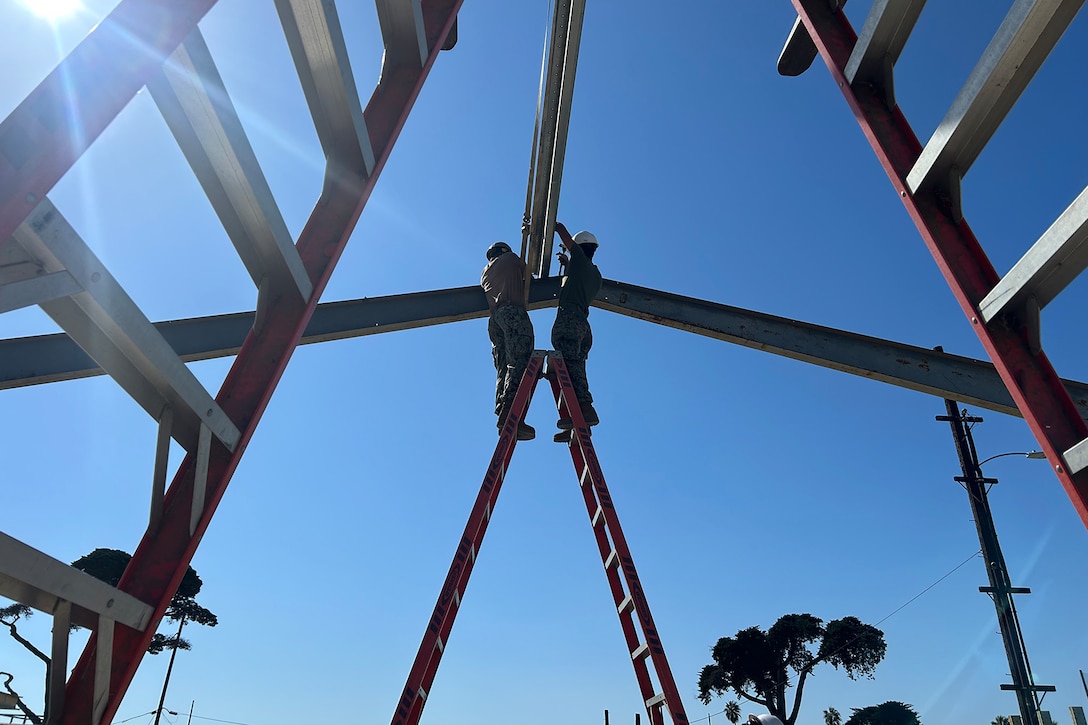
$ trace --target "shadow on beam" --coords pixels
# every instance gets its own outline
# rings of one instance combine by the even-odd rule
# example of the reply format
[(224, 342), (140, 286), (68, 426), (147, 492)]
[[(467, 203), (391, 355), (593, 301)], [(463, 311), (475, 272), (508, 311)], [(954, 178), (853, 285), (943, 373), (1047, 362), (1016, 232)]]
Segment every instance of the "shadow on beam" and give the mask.
[[(940, 397), (1015, 416), (1020, 414), (991, 363), (608, 280), (593, 306), (608, 311)], [(487, 317), (486, 301), (479, 286), (443, 290), (319, 304), (301, 342), (308, 344)], [(98, 375), (103, 372), (65, 333), (0, 340), (0, 390)], [(156, 323), (156, 327), (185, 362), (235, 355), (254, 321), (252, 312)], [(558, 277), (533, 281), (529, 309), (555, 307), (559, 284)], [(1066, 385), (1082, 417), (1088, 419), (1088, 384), (1065, 380)]]

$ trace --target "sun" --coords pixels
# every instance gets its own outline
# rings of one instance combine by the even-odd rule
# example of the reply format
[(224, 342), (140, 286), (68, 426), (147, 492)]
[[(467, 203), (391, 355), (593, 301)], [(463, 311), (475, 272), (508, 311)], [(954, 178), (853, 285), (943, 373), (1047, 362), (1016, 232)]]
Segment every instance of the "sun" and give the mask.
[(59, 20), (73, 13), (82, 7), (80, 0), (22, 0), (23, 4), (27, 7), (35, 14), (49, 21), (54, 21)]

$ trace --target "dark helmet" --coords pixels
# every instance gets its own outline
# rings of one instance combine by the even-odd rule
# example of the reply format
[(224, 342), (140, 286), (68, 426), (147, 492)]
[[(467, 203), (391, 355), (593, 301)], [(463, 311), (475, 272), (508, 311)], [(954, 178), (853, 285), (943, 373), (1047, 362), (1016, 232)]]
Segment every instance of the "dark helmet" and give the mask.
[(504, 254), (513, 251), (506, 242), (499, 241), (491, 245), (486, 252), (486, 258), (489, 260), (493, 260)]

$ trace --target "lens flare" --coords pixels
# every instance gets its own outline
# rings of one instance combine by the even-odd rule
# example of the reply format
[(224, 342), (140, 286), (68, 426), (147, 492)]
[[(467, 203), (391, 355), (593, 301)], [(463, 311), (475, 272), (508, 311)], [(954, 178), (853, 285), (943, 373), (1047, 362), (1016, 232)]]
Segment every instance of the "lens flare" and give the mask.
[(47, 20), (52, 21), (59, 20), (73, 13), (82, 7), (80, 0), (23, 0), (23, 4), (35, 14)]

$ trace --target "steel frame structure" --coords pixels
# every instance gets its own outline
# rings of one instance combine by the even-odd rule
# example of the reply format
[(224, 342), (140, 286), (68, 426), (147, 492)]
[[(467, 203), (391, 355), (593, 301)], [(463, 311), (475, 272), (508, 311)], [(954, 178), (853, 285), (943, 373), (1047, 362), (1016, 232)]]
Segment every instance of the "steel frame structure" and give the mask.
[(1088, 190), (1082, 193), (1004, 278), (1000, 277), (961, 212), (960, 182), (1083, 4), (1085, 0), (1017, 0), (929, 142), (922, 145), (894, 98), (894, 67), (924, 5), (924, 0), (876, 0), (859, 37), (842, 10), (843, 0), (791, 0), (800, 18), (778, 67), (800, 73), (807, 64), (789, 59), (790, 50), (800, 55), (807, 43), (797, 37), (806, 33), (821, 56), (942, 273), (1018, 408), (1041, 446), (1082, 521), (1088, 526), (1088, 426), (1040, 345), (1040, 310), (1088, 265)]
[[(37, 304), (67, 332), (41, 339), (0, 341), (0, 388), (108, 372), (152, 417), (160, 427), (148, 527), (118, 588), (110, 588), (7, 536), (0, 538), (0, 593), (53, 614), (57, 632), (70, 620), (95, 630), (66, 685), (58, 680), (50, 691), (49, 723), (97, 725), (113, 716), (295, 349), (298, 344), (484, 316), (479, 290), (441, 290), (408, 297), (318, 305), (322, 293), (439, 51), (452, 47), (461, 0), (375, 0), (386, 51), (380, 80), (365, 106), (358, 97), (333, 0), (276, 0), (276, 5), (327, 162), (322, 192), (298, 240), (291, 240), (198, 27), (216, 0), (122, 0), (111, 14), (0, 124), (0, 312)], [(792, 0), (799, 19), (779, 66), (788, 75), (803, 71), (816, 52), (821, 55), (994, 365), (609, 281), (596, 305), (603, 309), (1026, 418), (1082, 520), (1088, 525), (1088, 385), (1060, 379), (1040, 348), (1040, 310), (1088, 265), (1088, 190), (1080, 196), (1004, 278), (1000, 278), (960, 212), (958, 183), (1085, 0), (1018, 0), (933, 138), (923, 147), (894, 100), (894, 66), (925, 0), (876, 0), (859, 37), (842, 12), (843, 0)], [(253, 313), (152, 325), (46, 196), (141, 88), (148, 88), (258, 289)], [(214, 399), (188, 372), (185, 361), (236, 354), (235, 362)], [(58, 357), (56, 370), (31, 374), (7, 364), (27, 356)], [(167, 452), (172, 438), (187, 452), (167, 487)], [(533, 284), (534, 306), (555, 304), (552, 279)], [(364, 320), (383, 304), (396, 311), (395, 320), (378, 327)], [(53, 661), (67, 663), (67, 635), (53, 641)], [(568, 111), (573, 81), (555, 89)], [(549, 154), (558, 170), (562, 169), (562, 152)], [(565, 120), (550, 132), (561, 136)]]

